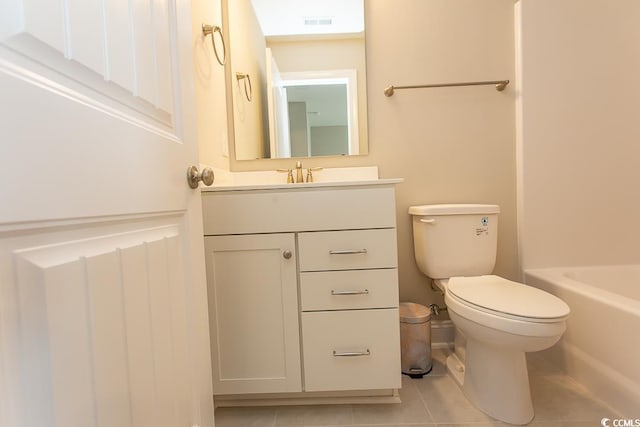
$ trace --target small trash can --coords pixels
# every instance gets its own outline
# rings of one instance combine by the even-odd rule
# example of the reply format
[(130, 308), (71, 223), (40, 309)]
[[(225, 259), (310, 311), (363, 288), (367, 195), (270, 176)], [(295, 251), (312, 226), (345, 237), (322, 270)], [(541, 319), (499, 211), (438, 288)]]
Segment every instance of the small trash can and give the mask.
[(429, 308), (419, 304), (413, 303), (400, 303), (400, 327), (401, 349), (401, 365), (402, 373), (408, 375), (413, 378), (421, 378), (432, 370), (431, 340), (431, 312)]

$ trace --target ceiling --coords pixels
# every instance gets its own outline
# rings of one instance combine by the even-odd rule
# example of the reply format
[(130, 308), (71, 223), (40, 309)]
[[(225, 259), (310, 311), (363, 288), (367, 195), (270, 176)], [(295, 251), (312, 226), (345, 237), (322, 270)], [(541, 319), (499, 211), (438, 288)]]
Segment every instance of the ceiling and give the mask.
[[(320, 34), (335, 34), (362, 33), (364, 29), (364, 0), (251, 0), (265, 37), (280, 36)], [(311, 25), (305, 25), (306, 20)], [(323, 24), (330, 21), (330, 25)]]

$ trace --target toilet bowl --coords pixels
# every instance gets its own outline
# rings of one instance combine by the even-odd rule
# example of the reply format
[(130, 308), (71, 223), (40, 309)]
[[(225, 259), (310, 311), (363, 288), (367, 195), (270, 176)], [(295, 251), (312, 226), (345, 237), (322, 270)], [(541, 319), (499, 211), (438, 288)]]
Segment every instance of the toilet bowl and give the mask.
[(463, 362), (455, 353), (447, 361), (447, 367), (459, 384), (468, 400), (489, 415), (499, 420), (514, 424), (527, 424), (534, 416), (529, 385), (525, 353), (546, 349), (556, 343), (565, 331), (569, 308), (562, 300), (544, 291), (490, 274), (494, 267), (497, 244), (497, 215), (500, 207), (494, 205), (424, 205), (410, 208), (409, 212), (413, 217), (414, 248), (418, 268), (443, 291), (449, 314), (458, 334), (462, 334), (467, 339)]
[[(525, 353), (543, 350), (550, 347), (557, 342), (565, 331), (568, 308), (560, 299), (540, 290), (495, 276), (453, 277), (445, 287), (445, 301), (451, 319), (455, 326), (466, 338), (466, 346), (463, 376), (460, 381), (465, 396), (480, 409), (494, 418), (514, 424), (527, 424), (534, 416), (529, 386)], [(476, 290), (484, 286), (499, 288), (503, 293), (492, 295), (492, 291), (487, 291), (477, 300), (455, 287), (461, 283), (471, 286)], [(448, 363), (449, 370), (459, 368), (461, 364), (454, 355), (455, 362)], [(508, 302), (512, 304), (500, 306), (500, 302)], [(460, 371), (453, 372), (460, 377)]]

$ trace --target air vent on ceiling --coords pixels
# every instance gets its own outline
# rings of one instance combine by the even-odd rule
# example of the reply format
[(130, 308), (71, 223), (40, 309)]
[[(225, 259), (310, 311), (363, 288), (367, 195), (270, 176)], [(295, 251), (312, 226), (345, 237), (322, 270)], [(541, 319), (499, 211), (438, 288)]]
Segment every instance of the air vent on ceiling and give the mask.
[(328, 25), (332, 25), (332, 17), (305, 17), (304, 20), (304, 25), (307, 26), (317, 26), (321, 25), (325, 26)]

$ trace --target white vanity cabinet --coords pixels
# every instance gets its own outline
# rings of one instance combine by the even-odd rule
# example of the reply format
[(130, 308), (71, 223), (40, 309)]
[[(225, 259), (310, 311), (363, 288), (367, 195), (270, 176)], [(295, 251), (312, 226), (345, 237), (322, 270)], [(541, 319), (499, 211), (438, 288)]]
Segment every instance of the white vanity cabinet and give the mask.
[(301, 392), (297, 278), (295, 251), (295, 235), (291, 233), (206, 236), (205, 241), (209, 307), (213, 361), (214, 394), (268, 393), (273, 392)]
[(392, 391), (401, 387), (398, 303), (397, 251), (394, 184), (395, 180), (345, 185), (295, 184), (273, 188), (221, 188), (203, 192), (203, 202), (214, 393), (220, 395), (269, 394), (268, 398), (277, 398), (277, 393), (289, 393), (286, 397), (317, 396), (319, 392), (362, 391), (362, 395), (371, 395), (373, 391)]

